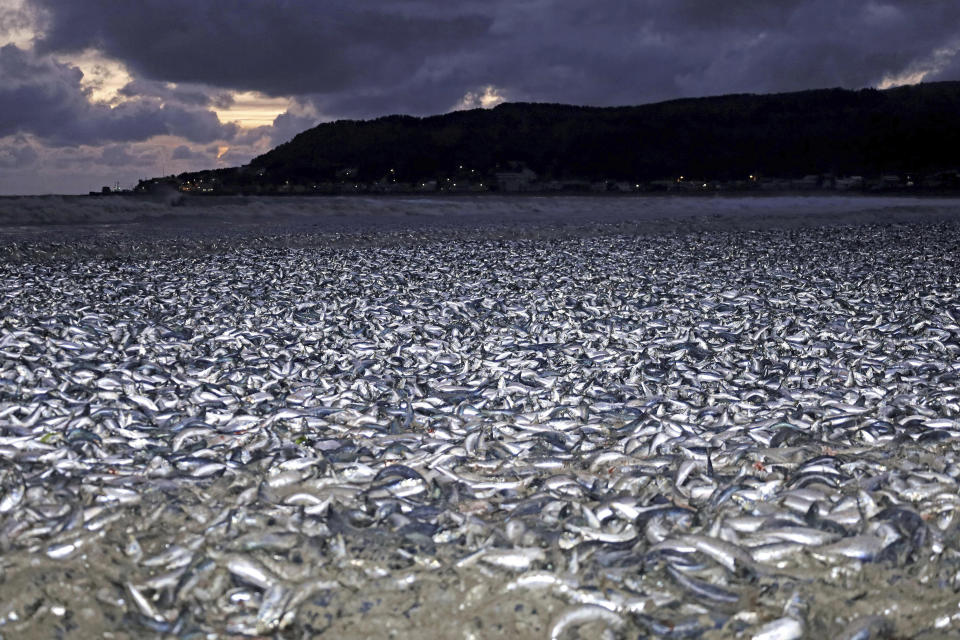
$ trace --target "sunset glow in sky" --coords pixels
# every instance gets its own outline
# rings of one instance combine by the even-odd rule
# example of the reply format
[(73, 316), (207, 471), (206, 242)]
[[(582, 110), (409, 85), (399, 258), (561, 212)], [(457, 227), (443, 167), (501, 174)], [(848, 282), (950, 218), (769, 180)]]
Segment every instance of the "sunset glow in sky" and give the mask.
[(113, 184), (132, 186), (138, 178), (242, 164), (317, 123), (343, 118), (367, 118), (396, 113), (427, 115), (459, 109), (488, 108), (507, 100), (603, 105), (637, 104), (681, 97), (750, 92), (775, 92), (827, 87), (885, 87), (927, 81), (960, 79), (960, 4), (954, 0), (750, 0), (658, 0), (574, 2), (570, 0), (373, 0), (367, 1), (201, 0), (0, 0), (0, 194), (78, 193)]

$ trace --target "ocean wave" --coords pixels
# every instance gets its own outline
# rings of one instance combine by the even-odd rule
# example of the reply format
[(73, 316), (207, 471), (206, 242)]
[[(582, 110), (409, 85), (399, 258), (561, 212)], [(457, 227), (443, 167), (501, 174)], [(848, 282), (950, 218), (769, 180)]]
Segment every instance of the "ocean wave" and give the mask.
[(387, 224), (393, 226), (416, 222), (418, 226), (434, 221), (442, 224), (475, 223), (535, 223), (566, 224), (580, 221), (607, 222), (656, 222), (656, 228), (723, 227), (803, 226), (827, 223), (892, 223), (955, 218), (960, 210), (960, 199), (944, 198), (872, 197), (854, 196), (774, 196), (670, 197), (530, 196), (517, 197), (488, 195), (444, 197), (261, 197), (173, 198), (44, 196), (0, 198), (0, 228), (54, 225), (102, 225), (165, 222), (208, 224), (310, 222), (321, 224), (335, 221), (339, 226)]

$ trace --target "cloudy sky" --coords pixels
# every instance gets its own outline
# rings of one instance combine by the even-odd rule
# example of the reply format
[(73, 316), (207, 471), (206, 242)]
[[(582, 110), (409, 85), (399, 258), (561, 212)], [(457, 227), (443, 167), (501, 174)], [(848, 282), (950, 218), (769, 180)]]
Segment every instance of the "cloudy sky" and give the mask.
[(133, 186), (139, 178), (221, 166), (237, 166), (318, 122), (401, 113), (424, 115), (495, 105), (502, 101), (538, 101), (596, 105), (620, 105), (735, 92), (770, 92), (829, 87), (863, 88), (960, 78), (960, 1), (949, 0), (362, 0), (0, 0), (0, 194), (79, 193), (109, 185)]

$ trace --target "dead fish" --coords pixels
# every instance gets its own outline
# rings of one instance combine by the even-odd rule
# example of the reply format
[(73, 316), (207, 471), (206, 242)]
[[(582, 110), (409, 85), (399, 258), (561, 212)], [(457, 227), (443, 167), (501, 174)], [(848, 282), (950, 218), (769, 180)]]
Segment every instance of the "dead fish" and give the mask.
[(803, 637), (804, 628), (801, 622), (795, 619), (788, 617), (783, 617), (765, 624), (752, 636), (752, 640), (797, 640)]
[[(518, 219), (568, 205), (517, 202), (506, 238), (489, 229), (317, 234), (147, 241), (126, 236), (106, 247), (130, 256), (116, 261), (81, 254), (106, 239), (17, 245), (17, 265), (0, 246), (0, 536), (5, 575), (15, 582), (40, 557), (95, 584), (95, 608), (126, 610), (122, 631), (131, 635), (322, 634), (331, 608), (365, 616), (384, 589), (394, 601), (454, 583), (484, 587), (462, 596), (463, 612), (486, 607), (484, 586), (507, 574), (511, 598), (539, 588), (569, 606), (550, 622), (552, 635), (566, 636), (586, 625), (629, 636), (695, 637), (723, 631), (783, 640), (811, 628), (810, 605), (871, 562), (878, 579), (912, 580), (914, 564), (929, 588), (955, 589), (958, 579), (946, 566), (956, 539), (960, 378), (957, 360), (956, 224), (873, 225), (828, 229), (658, 233), (655, 221), (621, 220), (626, 226), (529, 231)], [(884, 624), (860, 620), (843, 633), (886, 634)], [(632, 206), (688, 209), (681, 201), (636, 199)], [(31, 610), (25, 596), (10, 605), (16, 616)], [(110, 558), (109, 581), (96, 562)], [(743, 203), (710, 202), (711, 210)]]
[(560, 614), (551, 626), (550, 636), (551, 640), (558, 640), (570, 628), (593, 622), (601, 622), (608, 628), (621, 628), (624, 624), (624, 619), (619, 615), (605, 608), (593, 605), (584, 605), (566, 611)]
[(22, 476), (16, 469), (2, 469), (0, 472), (0, 491), (2, 491), (2, 498), (0, 498), (0, 514), (8, 513), (14, 510), (23, 501), (26, 489)]

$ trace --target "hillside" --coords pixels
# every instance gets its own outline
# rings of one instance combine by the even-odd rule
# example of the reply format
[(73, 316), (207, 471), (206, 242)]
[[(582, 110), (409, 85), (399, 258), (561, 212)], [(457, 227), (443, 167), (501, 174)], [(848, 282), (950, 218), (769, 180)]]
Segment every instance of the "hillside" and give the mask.
[(338, 186), (404, 185), (442, 188), (459, 180), (462, 185), (496, 185), (496, 173), (528, 167), (540, 180), (627, 181), (634, 183), (676, 179), (681, 175), (716, 181), (745, 180), (749, 174), (793, 178), (811, 174), (846, 175), (925, 174), (960, 168), (960, 82), (945, 82), (878, 90), (829, 89), (766, 95), (745, 94), (672, 101), (639, 106), (605, 108), (533, 103), (506, 103), (489, 110), (470, 110), (423, 118), (393, 115), (368, 121), (345, 120), (322, 124), (302, 133), (243, 167), (177, 176), (181, 184), (214, 184), (217, 191), (252, 191), (329, 189)]

